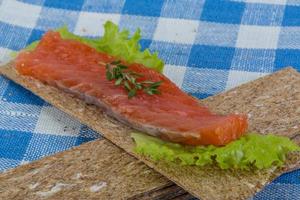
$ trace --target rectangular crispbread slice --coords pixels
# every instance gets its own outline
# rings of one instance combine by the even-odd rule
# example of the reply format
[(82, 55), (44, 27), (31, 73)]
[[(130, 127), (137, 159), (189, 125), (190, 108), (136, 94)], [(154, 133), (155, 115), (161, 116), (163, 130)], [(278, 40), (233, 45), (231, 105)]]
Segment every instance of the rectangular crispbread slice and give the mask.
[[(291, 154), (285, 167), (280, 169), (274, 169), (250, 171), (230, 170), (221, 170), (216, 167), (205, 167), (201, 168), (193, 166), (181, 166), (174, 163), (154, 162), (133, 152), (134, 144), (130, 136), (130, 132), (135, 131), (128, 127), (109, 117), (95, 106), (86, 104), (82, 101), (53, 87), (47, 86), (38, 81), (23, 77), (17, 74), (13, 67), (13, 62), (1, 68), (1, 72), (7, 77), (31, 91), (53, 105), (74, 117), (95, 130), (101, 133), (104, 137), (145, 163), (192, 194), (202, 199), (245, 199), (252, 195), (277, 176), (282, 173), (300, 167), (300, 154)], [(250, 114), (250, 131), (255, 130), (262, 133), (270, 131), (274, 133), (291, 137), (297, 141), (299, 130), (297, 127), (300, 117), (299, 113), (300, 87), (300, 76), (294, 69), (288, 68), (278, 72), (211, 98), (204, 100), (203, 103), (209, 106), (214, 111), (219, 113), (228, 112), (245, 112)]]
[[(173, 184), (158, 173), (151, 169), (105, 139), (85, 143), (77, 147), (71, 149), (16, 168), (0, 174), (0, 199), (10, 199), (19, 200), (28, 199), (32, 200), (47, 199), (125, 199), (132, 198), (143, 193), (164, 188), (169, 187)], [(178, 195), (186, 194), (182, 189), (177, 187)], [(169, 195), (168, 191), (159, 194), (164, 197)]]

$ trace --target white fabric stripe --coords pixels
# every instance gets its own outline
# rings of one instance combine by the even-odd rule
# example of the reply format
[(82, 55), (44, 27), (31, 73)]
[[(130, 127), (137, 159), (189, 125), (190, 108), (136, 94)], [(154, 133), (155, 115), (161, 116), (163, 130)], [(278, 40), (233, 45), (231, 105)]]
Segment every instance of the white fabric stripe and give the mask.
[(193, 20), (180, 19), (176, 19), (164, 18), (160, 17), (158, 21), (157, 27), (154, 36), (154, 40), (170, 42), (174, 43), (193, 44), (195, 40), (197, 31), (199, 25), (199, 21)]
[(81, 124), (76, 120), (68, 115), (57, 109), (51, 106), (44, 106), (41, 111), (39, 118), (34, 131), (35, 133), (48, 134), (57, 135), (78, 136), (80, 132)]
[(181, 87), (183, 82), (184, 77), (186, 69), (186, 67), (182, 66), (166, 65), (165, 65), (163, 74), (165, 75), (170, 79), (179, 87)]
[(278, 26), (265, 26), (245, 25), (241, 25), (239, 30), (238, 37), (236, 44), (236, 47), (241, 48), (248, 48), (267, 49), (276, 49), (280, 31), (280, 27)]
[(0, 8), (0, 21), (2, 21), (11, 24), (29, 28), (34, 28), (35, 26), (41, 10), (41, 7), (39, 6), (28, 4), (23, 3), (15, 0), (4, 0), (1, 5)]
[(261, 3), (266, 4), (275, 4), (282, 5), (286, 5), (287, 0), (246, 0), (247, 3), (258, 3), (263, 4)]
[(103, 35), (104, 31), (103, 25), (106, 21), (110, 20), (116, 24), (118, 24), (120, 19), (120, 15), (118, 14), (112, 14), (98, 13), (84, 12), (80, 12), (78, 20), (75, 29), (75, 34), (81, 35), (84, 36), (84, 35), (89, 36), (99, 36)]
[(0, 65), (2, 65), (8, 62), (12, 59), (11, 53), (14, 51), (11, 50), (6, 48), (0, 47)]
[(228, 79), (226, 87), (226, 90), (228, 90), (244, 83), (246, 83), (248, 82), (264, 76), (269, 74), (267, 73), (254, 72), (238, 71), (234, 70), (230, 70), (229, 72)]

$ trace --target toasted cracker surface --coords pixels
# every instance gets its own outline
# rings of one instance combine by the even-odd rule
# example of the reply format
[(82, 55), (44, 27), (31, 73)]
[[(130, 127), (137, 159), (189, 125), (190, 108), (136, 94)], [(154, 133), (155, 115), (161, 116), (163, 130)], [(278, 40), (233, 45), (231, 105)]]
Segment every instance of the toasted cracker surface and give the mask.
[[(0, 174), (0, 199), (10, 199), (19, 200), (28, 199), (32, 200), (49, 199), (126, 199), (158, 188), (162, 188), (173, 184), (158, 173), (151, 169), (108, 141), (104, 139), (86, 143), (77, 147), (71, 149), (16, 168)], [(167, 191), (163, 194), (167, 195)]]
[[(2, 74), (17, 83), (30, 90), (48, 102), (79, 120), (93, 129), (101, 133), (104, 137), (123, 149), (180, 186), (192, 194), (202, 199), (245, 199), (252, 195), (281, 173), (300, 167), (300, 154), (295, 154), (290, 156), (285, 167), (279, 169), (257, 170), (253, 171), (231, 170), (222, 170), (216, 167), (209, 167), (181, 166), (174, 163), (154, 162), (133, 152), (134, 144), (130, 136), (131, 128), (109, 117), (95, 106), (86, 104), (82, 101), (64, 92), (52, 87), (43, 84), (36, 80), (21, 76), (17, 74), (13, 67), (13, 62), (1, 68)], [(246, 84), (222, 94), (207, 99), (201, 102), (207, 105), (214, 111), (219, 113), (238, 112), (250, 113), (250, 131), (254, 130), (262, 133), (273, 132), (277, 134), (288, 136), (297, 141), (298, 137), (299, 129), (295, 128), (300, 118), (299, 112), (300, 88), (300, 75), (294, 70), (290, 68), (288, 68), (257, 80)]]

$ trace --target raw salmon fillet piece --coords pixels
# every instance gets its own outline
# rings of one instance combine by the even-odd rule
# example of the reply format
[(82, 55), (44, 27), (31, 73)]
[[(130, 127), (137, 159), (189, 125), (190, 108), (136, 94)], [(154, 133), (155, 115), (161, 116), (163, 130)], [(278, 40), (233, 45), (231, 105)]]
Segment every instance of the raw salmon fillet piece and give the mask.
[(114, 85), (114, 80), (109, 81), (106, 77), (106, 63), (110, 63), (118, 59), (104, 53), (100, 53), (88, 46), (77, 41), (62, 39), (58, 32), (48, 31), (44, 36), (35, 50), (30, 52), (21, 52), (15, 60), (15, 67), (19, 74), (29, 76), (42, 82), (59, 88), (69, 93), (73, 94), (87, 102), (97, 105), (109, 115), (124, 123), (136, 129), (172, 142), (193, 145), (211, 145), (222, 146), (238, 138), (245, 133), (247, 126), (247, 119), (246, 115), (231, 114), (223, 116), (212, 113), (204, 106), (199, 104), (197, 100), (183, 92), (165, 76), (140, 64), (128, 64), (122, 61), (122, 64), (127, 65), (129, 70), (143, 74), (139, 81), (147, 80), (152, 81), (163, 81), (158, 89), (162, 93), (155, 95), (149, 95), (139, 90), (134, 98), (128, 98), (128, 92), (122, 87)]

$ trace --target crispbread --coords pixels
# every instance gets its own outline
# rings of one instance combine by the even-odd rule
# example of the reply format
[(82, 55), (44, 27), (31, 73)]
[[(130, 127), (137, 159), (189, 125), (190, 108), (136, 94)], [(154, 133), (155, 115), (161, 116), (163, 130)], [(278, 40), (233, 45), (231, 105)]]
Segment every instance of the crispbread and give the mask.
[[(159, 174), (131, 156), (105, 139), (99, 140), (99, 139), (68, 150), (19, 167), (0, 174), (0, 199), (24, 200), (23, 199), (37, 200), (45, 198), (58, 200), (61, 199), (127, 199), (158, 188), (163, 188), (172, 184), (172, 183)], [(163, 196), (169, 195), (167, 191), (164, 191)], [(55, 192), (53, 188), (60, 189)], [(98, 184), (102, 187), (97, 188)]]
[[(300, 154), (291, 155), (285, 167), (281, 169), (274, 169), (250, 171), (230, 170), (221, 170), (216, 167), (206, 167), (202, 168), (191, 166), (182, 166), (172, 163), (158, 162), (154, 162), (133, 152), (134, 143), (130, 136), (131, 128), (124, 125), (109, 117), (95, 106), (86, 104), (82, 101), (53, 87), (47, 86), (35, 80), (20, 76), (16, 72), (13, 68), (13, 62), (1, 68), (1, 72), (10, 79), (30, 90), (45, 100), (67, 113), (75, 117), (83, 123), (89, 126), (95, 130), (102, 133), (104, 137), (145, 163), (194, 195), (203, 199), (244, 199), (255, 193), (275, 177), (283, 172), (300, 167)], [(237, 112), (246, 111), (251, 114), (250, 121), (252, 125), (249, 130), (257, 130), (262, 132), (274, 130), (274, 133), (290, 136), (297, 138), (297, 129), (295, 124), (300, 117), (298, 113), (300, 94), (300, 76), (295, 70), (289, 68), (253, 82), (246, 84), (227, 92), (208, 99), (202, 102), (217, 112)], [(255, 102), (265, 102), (260, 110), (255, 106)], [(283, 97), (286, 97), (289, 102), (282, 104)], [(284, 106), (285, 110), (275, 111), (277, 109), (281, 109), (277, 106)], [(285, 120), (279, 120), (281, 116), (285, 116)], [(275, 96), (264, 97), (268, 94)], [(275, 116), (272, 113), (281, 113)], [(271, 123), (271, 121), (276, 121), (279, 123)]]

